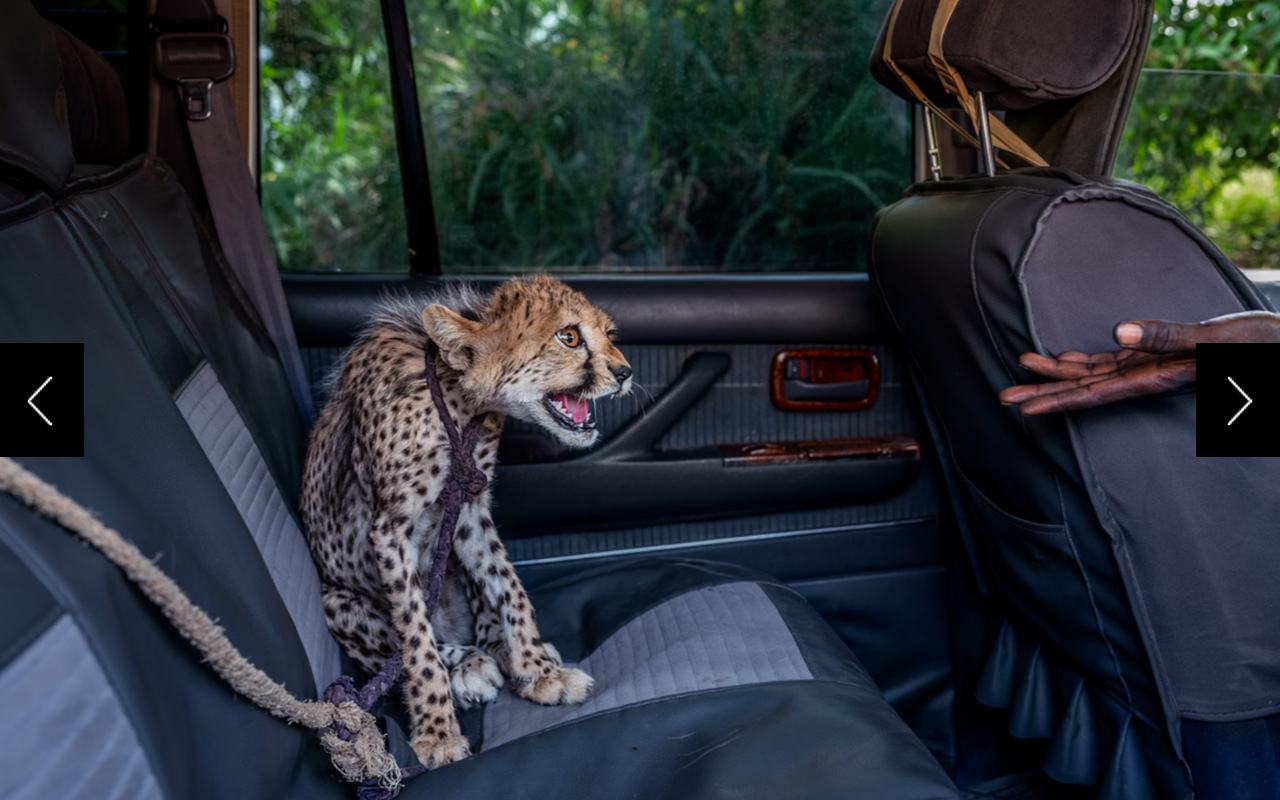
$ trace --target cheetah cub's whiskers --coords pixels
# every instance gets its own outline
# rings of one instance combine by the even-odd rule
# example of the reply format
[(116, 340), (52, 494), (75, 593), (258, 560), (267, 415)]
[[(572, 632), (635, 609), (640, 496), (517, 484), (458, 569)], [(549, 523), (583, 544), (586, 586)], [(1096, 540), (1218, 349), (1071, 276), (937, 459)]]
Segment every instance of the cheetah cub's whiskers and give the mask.
[[(612, 342), (612, 321), (578, 292), (547, 276), (534, 276), (505, 282), (487, 297), (459, 288), (429, 304), (391, 303), (382, 308), (346, 355), (311, 437), (304, 472), (301, 508), (308, 544), (321, 576), (324, 611), (331, 632), (355, 662), (371, 674), (398, 648), (402, 653), (413, 748), (424, 765), (433, 768), (469, 755), (453, 709), (493, 701), (506, 678), (519, 696), (543, 704), (580, 703), (589, 695), (594, 681), (582, 671), (563, 667), (558, 652), (539, 637), (534, 611), (492, 523), (488, 488), (461, 511), (437, 609), (428, 616), (424, 595), (443, 512), (441, 495), (451, 459), (441, 414), (448, 414), (460, 430), (479, 417), (483, 426), (473, 455), (476, 466), (492, 479), (501, 428), (507, 415), (539, 425), (567, 447), (590, 447), (598, 438), (591, 401), (631, 391), (631, 367)], [(435, 364), (446, 408), (437, 408), (428, 387), (424, 362), (430, 341), (439, 349)]]

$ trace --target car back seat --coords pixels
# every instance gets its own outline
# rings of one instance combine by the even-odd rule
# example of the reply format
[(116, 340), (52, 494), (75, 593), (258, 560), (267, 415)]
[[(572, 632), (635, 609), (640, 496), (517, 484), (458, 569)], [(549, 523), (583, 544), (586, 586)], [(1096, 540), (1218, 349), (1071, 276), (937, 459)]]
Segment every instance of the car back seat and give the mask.
[[(294, 505), (304, 436), (282, 372), (254, 312), (189, 213), (186, 198), (163, 163), (146, 155), (117, 166), (76, 165), (75, 153), (91, 149), (71, 139), (66, 119), (96, 108), (93, 96), (76, 92), (103, 84), (106, 65), (73, 40), (46, 27), (25, 0), (0, 0), (0, 342), (68, 341), (85, 343), (85, 457), (20, 459), (23, 464), (119, 529), (218, 621), (245, 655), (300, 696), (311, 697), (345, 666), (319, 615), (316, 577), (297, 525)], [(693, 561), (646, 561), (584, 573), (533, 593), (544, 635), (597, 677), (597, 694), (582, 706), (545, 708), (510, 695), (463, 719), (478, 755), (415, 779), (401, 797), (595, 796), (952, 798), (957, 793), (938, 764), (889, 707), (856, 659), (801, 597), (775, 580), (737, 567)], [(313, 734), (271, 718), (223, 685), (136, 590), (102, 556), (8, 497), (0, 496), (0, 767), (0, 797), (119, 798), (313, 798), (352, 796), (330, 768)], [(387, 718), (389, 739), (405, 764), (410, 756), (394, 718)], [(64, 61), (97, 78), (79, 82)]]

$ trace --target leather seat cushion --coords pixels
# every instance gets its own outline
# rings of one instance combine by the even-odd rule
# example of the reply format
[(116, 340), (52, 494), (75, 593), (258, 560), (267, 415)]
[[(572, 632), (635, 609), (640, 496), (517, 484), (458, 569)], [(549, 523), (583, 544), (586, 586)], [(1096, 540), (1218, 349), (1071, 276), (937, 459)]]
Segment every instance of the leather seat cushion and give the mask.
[[(801, 596), (773, 578), (736, 566), (695, 560), (651, 559), (625, 562), (575, 575), (532, 592), (541, 630), (567, 661), (586, 669), (597, 681), (593, 696), (581, 706), (542, 707), (519, 699), (505, 688), (496, 703), (469, 713), (462, 722), (477, 755), (412, 781), (401, 797), (498, 796), (515, 792), (526, 797), (631, 796), (673, 798), (956, 798), (955, 788), (931, 754), (889, 706), (859, 661)], [(400, 752), (408, 756), (407, 746), (398, 735)]]

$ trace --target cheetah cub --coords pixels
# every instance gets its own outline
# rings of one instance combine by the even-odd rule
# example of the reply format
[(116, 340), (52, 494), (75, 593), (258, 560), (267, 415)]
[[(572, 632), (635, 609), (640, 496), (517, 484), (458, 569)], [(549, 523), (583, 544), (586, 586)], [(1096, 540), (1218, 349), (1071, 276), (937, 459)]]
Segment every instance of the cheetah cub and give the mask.
[[(450, 448), (441, 413), (449, 414), (460, 431), (479, 416), (482, 426), (473, 453), (475, 466), (492, 478), (499, 436), (506, 415), (539, 425), (568, 447), (587, 448), (598, 440), (589, 401), (630, 391), (632, 369), (611, 340), (615, 332), (611, 320), (579, 293), (550, 277), (534, 276), (505, 282), (486, 298), (461, 289), (424, 308), (400, 302), (385, 306), (345, 356), (329, 399), (311, 436), (304, 470), (301, 510), (308, 543), (321, 577), (324, 612), (333, 635), (358, 665), (373, 674), (396, 650), (402, 652), (413, 749), (430, 769), (469, 755), (453, 709), (493, 701), (506, 676), (519, 696), (542, 704), (581, 703), (590, 693), (594, 680), (582, 671), (563, 667), (555, 649), (539, 637), (533, 609), (493, 525), (487, 487), (461, 510), (437, 608), (428, 618), (424, 593), (444, 511), (442, 494), (450, 462)], [(434, 363), (447, 410), (435, 406), (425, 367), (430, 343), (439, 349)]]

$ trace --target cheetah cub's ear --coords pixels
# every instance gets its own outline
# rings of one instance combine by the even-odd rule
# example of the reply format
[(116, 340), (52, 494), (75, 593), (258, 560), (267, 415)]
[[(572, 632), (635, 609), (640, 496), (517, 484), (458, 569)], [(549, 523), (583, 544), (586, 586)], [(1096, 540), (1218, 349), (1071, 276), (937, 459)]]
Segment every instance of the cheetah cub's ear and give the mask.
[(448, 308), (440, 304), (431, 304), (422, 311), (422, 320), (426, 333), (437, 344), (445, 361), (455, 370), (465, 371), (473, 365), (477, 355), (478, 335), (482, 327), (481, 323), (466, 319)]

